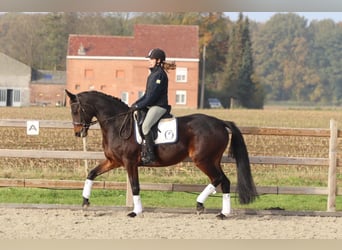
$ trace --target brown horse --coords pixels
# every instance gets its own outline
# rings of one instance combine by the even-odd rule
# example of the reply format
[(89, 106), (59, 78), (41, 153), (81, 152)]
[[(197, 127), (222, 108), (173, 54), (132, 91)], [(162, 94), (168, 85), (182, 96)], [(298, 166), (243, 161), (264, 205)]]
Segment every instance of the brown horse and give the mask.
[[(230, 212), (230, 182), (221, 168), (221, 159), (229, 141), (229, 130), (232, 136), (229, 150), (230, 154), (235, 158), (237, 167), (237, 190), (240, 204), (247, 204), (253, 202), (257, 196), (255, 185), (252, 177), (247, 149), (244, 140), (240, 131), (233, 122), (220, 120), (214, 117), (202, 114), (194, 114), (177, 118), (178, 139), (175, 143), (161, 144), (156, 145), (155, 150), (158, 160), (150, 167), (159, 167), (177, 164), (189, 156), (197, 167), (208, 176), (211, 182), (197, 198), (197, 213), (204, 212), (204, 202), (210, 194), (214, 193), (216, 186), (221, 185), (223, 195), (222, 210), (218, 217), (224, 219)], [(133, 217), (143, 212), (140, 196), (140, 189), (138, 173), (138, 166), (140, 165), (141, 145), (136, 142), (133, 126), (133, 115), (128, 106), (119, 99), (96, 91), (83, 92), (78, 94), (73, 94), (66, 90), (70, 103), (75, 135), (79, 137), (85, 137), (90, 126), (94, 124), (93, 117), (97, 119), (102, 131), (103, 141), (103, 148), (106, 159), (89, 172), (83, 191), (83, 206), (86, 207), (90, 204), (89, 199), (93, 182), (96, 177), (108, 171), (121, 166), (126, 167), (133, 195), (133, 211), (127, 215)]]

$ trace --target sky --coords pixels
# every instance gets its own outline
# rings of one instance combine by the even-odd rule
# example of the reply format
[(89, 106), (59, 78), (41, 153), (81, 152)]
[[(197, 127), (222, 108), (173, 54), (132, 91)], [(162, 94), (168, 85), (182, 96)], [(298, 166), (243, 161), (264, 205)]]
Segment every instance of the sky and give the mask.
[[(306, 18), (309, 22), (313, 20), (316, 20), (331, 19), (337, 23), (338, 22), (342, 22), (342, 12), (293, 12), (295, 13)], [(265, 22), (269, 20), (274, 14), (279, 13), (287, 13), (285, 12), (243, 12), (243, 16), (248, 16), (251, 21), (261, 22)], [(238, 17), (239, 13), (240, 12), (225, 12), (225, 13), (232, 21), (236, 21)], [(7, 12), (0, 12), (0, 15), (5, 13)]]
[[(317, 20), (330, 19), (334, 20), (336, 22), (342, 22), (342, 12), (294, 12), (301, 16), (305, 17), (309, 22), (313, 20)], [(265, 22), (269, 20), (273, 15), (277, 13), (278, 12), (243, 12), (243, 15), (248, 17), (251, 21), (261, 22)], [(236, 21), (238, 17), (239, 13), (237, 12), (226, 12), (226, 13), (230, 18), (231, 20)]]

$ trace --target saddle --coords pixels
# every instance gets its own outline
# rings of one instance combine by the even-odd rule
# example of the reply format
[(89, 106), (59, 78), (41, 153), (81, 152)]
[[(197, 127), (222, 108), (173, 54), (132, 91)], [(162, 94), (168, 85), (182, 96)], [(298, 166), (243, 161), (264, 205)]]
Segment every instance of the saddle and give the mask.
[[(157, 121), (155, 125), (152, 126), (151, 130), (155, 144), (166, 143), (172, 143), (177, 141), (177, 119), (170, 113), (168, 108), (168, 111)], [(136, 134), (136, 139), (138, 143), (142, 143), (144, 136), (142, 132), (142, 125), (147, 113), (147, 110), (139, 110), (134, 113), (135, 126)]]

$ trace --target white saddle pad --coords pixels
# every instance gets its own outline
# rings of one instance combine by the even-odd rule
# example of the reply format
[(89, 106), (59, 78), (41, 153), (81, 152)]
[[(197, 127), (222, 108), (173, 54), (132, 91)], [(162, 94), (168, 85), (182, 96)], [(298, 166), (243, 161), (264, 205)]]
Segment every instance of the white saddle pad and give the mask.
[[(172, 143), (176, 142), (178, 137), (177, 132), (177, 120), (174, 116), (173, 118), (169, 118), (161, 119), (158, 124), (158, 133), (157, 137), (154, 142), (156, 143), (154, 144)], [(140, 144), (142, 143), (142, 139), (140, 135), (138, 126), (136, 120), (135, 123), (135, 129), (136, 141)]]

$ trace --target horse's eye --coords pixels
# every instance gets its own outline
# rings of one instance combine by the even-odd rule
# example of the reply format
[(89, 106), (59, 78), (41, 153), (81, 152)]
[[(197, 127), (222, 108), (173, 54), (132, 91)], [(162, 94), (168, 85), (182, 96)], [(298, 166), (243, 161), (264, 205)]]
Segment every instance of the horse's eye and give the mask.
[(78, 114), (78, 108), (76, 107), (72, 107), (71, 109), (71, 113), (74, 114)]

